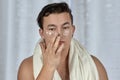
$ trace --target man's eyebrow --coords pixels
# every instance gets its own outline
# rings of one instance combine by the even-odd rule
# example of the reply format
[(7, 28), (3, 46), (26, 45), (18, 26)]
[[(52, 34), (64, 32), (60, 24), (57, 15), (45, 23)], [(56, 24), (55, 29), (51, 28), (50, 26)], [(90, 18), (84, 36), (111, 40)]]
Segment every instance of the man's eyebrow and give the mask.
[[(56, 25), (54, 24), (50, 24), (46, 27), (56, 27)], [(68, 22), (66, 22), (62, 24), (62, 26), (69, 25), (71, 24)]]
[(66, 25), (70, 25), (70, 23), (68, 22), (66, 22), (62, 24), (62, 26)]
[(46, 27), (56, 27), (56, 25), (52, 24), (50, 24)]

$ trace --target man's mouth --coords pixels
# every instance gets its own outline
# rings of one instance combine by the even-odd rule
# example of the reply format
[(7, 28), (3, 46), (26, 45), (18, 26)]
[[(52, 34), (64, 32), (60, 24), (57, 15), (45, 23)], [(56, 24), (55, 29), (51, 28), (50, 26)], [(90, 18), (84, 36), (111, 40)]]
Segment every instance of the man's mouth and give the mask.
[(62, 44), (66, 42), (64, 41), (59, 41), (59, 45), (61, 45)]

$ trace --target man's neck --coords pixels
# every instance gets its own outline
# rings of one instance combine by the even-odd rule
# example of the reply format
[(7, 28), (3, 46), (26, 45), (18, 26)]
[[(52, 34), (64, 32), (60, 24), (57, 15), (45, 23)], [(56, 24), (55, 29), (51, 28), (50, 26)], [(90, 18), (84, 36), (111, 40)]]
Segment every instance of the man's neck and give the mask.
[(69, 57), (69, 53), (61, 53), (65, 55), (62, 55), (60, 64), (59, 65), (57, 69), (57, 70), (59, 74), (62, 79), (63, 80), (69, 80), (69, 69), (68, 65)]
[(69, 50), (65, 51), (62, 51), (61, 56), (61, 63), (66, 63), (64, 62), (68, 61), (69, 57)]

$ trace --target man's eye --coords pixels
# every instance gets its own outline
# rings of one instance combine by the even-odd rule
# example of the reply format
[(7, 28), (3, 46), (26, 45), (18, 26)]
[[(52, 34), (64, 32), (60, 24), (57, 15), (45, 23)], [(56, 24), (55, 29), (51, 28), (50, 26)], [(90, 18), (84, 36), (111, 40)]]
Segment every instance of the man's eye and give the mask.
[(69, 27), (63, 27), (63, 29), (69, 29)]
[(54, 31), (56, 29), (54, 28), (49, 28), (50, 31)]

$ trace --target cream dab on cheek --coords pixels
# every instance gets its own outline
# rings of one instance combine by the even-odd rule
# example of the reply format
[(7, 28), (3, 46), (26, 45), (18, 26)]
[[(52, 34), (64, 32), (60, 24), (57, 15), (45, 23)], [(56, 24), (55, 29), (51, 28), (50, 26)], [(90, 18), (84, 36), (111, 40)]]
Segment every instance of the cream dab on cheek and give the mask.
[(46, 31), (46, 33), (49, 37), (50, 36), (54, 34), (54, 32)]
[(65, 30), (63, 33), (64, 36), (68, 36), (70, 32), (70, 30)]

